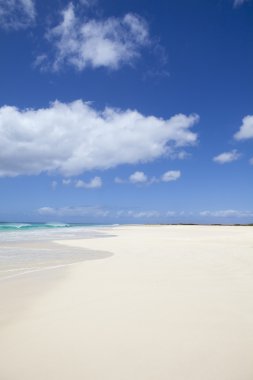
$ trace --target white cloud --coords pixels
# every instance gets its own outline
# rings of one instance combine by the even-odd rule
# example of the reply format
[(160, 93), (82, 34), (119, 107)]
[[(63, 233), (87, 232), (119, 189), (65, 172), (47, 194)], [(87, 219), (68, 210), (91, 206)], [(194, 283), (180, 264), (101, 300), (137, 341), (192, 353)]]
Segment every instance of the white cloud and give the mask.
[(168, 171), (165, 173), (159, 178), (155, 177), (156, 176), (150, 177), (148, 177), (145, 173), (140, 171), (136, 171), (135, 173), (131, 174), (127, 180), (117, 177), (114, 180), (115, 183), (120, 184), (128, 183), (137, 184), (145, 184), (150, 185), (154, 183), (165, 182), (175, 181), (181, 177), (181, 172), (179, 171)]
[(168, 172), (164, 173), (161, 179), (164, 183), (165, 182), (175, 181), (181, 177), (181, 172), (179, 171), (166, 171)]
[(59, 173), (66, 177), (80, 174), (87, 170), (111, 168), (121, 164), (133, 164), (152, 161), (163, 156), (169, 157), (184, 146), (193, 145), (197, 139), (197, 134), (191, 131), (191, 127), (198, 122), (199, 117), (195, 115), (186, 116), (182, 114), (176, 115), (167, 120), (153, 116), (145, 116), (135, 110), (123, 110), (108, 108), (101, 112), (96, 110), (89, 104), (79, 100), (68, 104), (55, 101), (49, 108), (20, 110), (15, 107), (7, 106), (0, 107), (0, 176), (35, 175), (45, 172), (50, 173)]
[(41, 68), (41, 71), (43, 71), (47, 65), (47, 55), (45, 54), (40, 54), (42, 55), (38, 55), (35, 60), (34, 59), (33, 66), (34, 68), (39, 67)]
[(231, 209), (214, 211), (202, 211), (198, 213), (181, 211), (176, 211), (168, 210), (170, 211), (146, 210), (138, 210), (130, 209), (114, 210), (99, 206), (82, 206), (72, 207), (68, 206), (56, 208), (46, 206), (38, 209), (37, 213), (42, 216), (49, 217), (66, 217), (64, 218), (79, 217), (104, 218), (110, 218), (110, 220), (117, 218), (128, 220), (142, 220), (149, 219), (158, 220), (165, 222), (172, 219), (175, 220), (185, 220), (185, 218), (197, 218), (199, 221), (199, 216), (208, 218), (209, 219), (216, 218), (236, 220), (242, 218), (253, 218), (253, 211), (244, 211)]
[(108, 216), (109, 212), (109, 211), (100, 207), (96, 206), (82, 206), (78, 207), (63, 207), (59, 208), (47, 207), (42, 207), (37, 210), (37, 211), (40, 215), (47, 216), (69, 217), (85, 216), (100, 217), (104, 217)]
[(116, 212), (116, 216), (119, 217), (127, 217), (139, 219), (140, 218), (156, 218), (161, 216), (161, 214), (159, 211), (153, 210), (135, 211), (137, 210), (120, 210)]
[(76, 188), (85, 188), (89, 189), (100, 188), (102, 187), (102, 181), (100, 177), (96, 176), (88, 182), (85, 182), (81, 180), (78, 180), (75, 185)]
[(37, 210), (40, 215), (53, 215), (54, 213), (55, 208), (54, 210), (54, 208), (45, 206), (46, 207), (42, 207)]
[(35, 5), (33, 0), (0, 0), (0, 28), (11, 30), (15, 30), (27, 28), (33, 24), (36, 16)]
[(134, 212), (130, 212), (129, 215), (135, 218), (155, 218), (160, 217), (160, 213), (158, 211), (154, 211), (152, 210), (150, 211), (144, 211)]
[(213, 158), (213, 161), (217, 163), (222, 164), (229, 163), (238, 160), (240, 158), (241, 154), (236, 151), (238, 150), (233, 150), (230, 152), (225, 152), (218, 155)]
[(136, 184), (139, 183), (143, 183), (147, 182), (148, 178), (143, 172), (137, 171), (136, 172), (129, 176), (129, 182), (132, 183)]
[[(96, 68), (103, 67), (115, 70), (125, 64), (132, 64), (140, 55), (141, 49), (149, 44), (149, 33), (148, 26), (145, 20), (136, 14), (129, 13), (121, 18), (112, 17), (105, 19), (86, 19), (77, 14), (72, 2), (61, 12), (62, 20), (57, 26), (48, 31), (46, 38), (52, 45), (54, 53), (50, 64), (55, 71), (66, 65), (71, 66), (80, 71), (88, 67)], [(42, 65), (46, 64), (43, 58)]]
[(37, 210), (38, 214), (43, 216), (70, 217), (121, 217), (137, 219), (158, 218), (163, 214), (156, 210), (118, 210), (113, 211), (99, 206), (89, 206), (69, 207), (67, 206), (65, 207), (56, 208), (52, 207), (42, 207)]
[(253, 164), (253, 156), (249, 161), (252, 166)]
[(253, 212), (251, 211), (242, 211), (230, 209), (228, 210), (210, 211), (204, 211), (200, 212), (201, 217), (202, 216), (215, 217), (227, 218), (232, 217), (240, 218), (241, 217), (253, 217)]
[(182, 151), (180, 151), (176, 153), (173, 158), (175, 159), (184, 160), (190, 157), (190, 154), (188, 152)]
[(140, 171), (135, 172), (129, 176), (129, 178), (125, 180), (117, 176), (114, 180), (115, 183), (120, 184), (132, 183), (133, 184), (143, 184), (150, 185), (154, 183), (165, 182), (175, 181), (181, 177), (181, 172), (179, 171), (169, 171), (165, 173), (159, 178), (154, 176), (152, 177), (148, 177), (145, 173)]
[(253, 115), (249, 115), (245, 117), (244, 117), (242, 121), (242, 124), (239, 130), (234, 136), (235, 139), (237, 140), (241, 140), (253, 138)]

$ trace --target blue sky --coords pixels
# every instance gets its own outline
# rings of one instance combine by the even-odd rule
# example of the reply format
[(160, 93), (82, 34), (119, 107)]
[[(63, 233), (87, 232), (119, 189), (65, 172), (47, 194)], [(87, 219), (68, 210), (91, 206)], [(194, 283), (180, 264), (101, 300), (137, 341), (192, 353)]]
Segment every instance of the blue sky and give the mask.
[(0, 0), (0, 192), (1, 196), (0, 221), (56, 221), (108, 223), (192, 222), (207, 223), (248, 223), (253, 221), (252, 181), (253, 177), (253, 43), (253, 0), (181, 0), (167, 1), (129, 0), (125, 1), (95, 0), (58, 1), (40, 0)]

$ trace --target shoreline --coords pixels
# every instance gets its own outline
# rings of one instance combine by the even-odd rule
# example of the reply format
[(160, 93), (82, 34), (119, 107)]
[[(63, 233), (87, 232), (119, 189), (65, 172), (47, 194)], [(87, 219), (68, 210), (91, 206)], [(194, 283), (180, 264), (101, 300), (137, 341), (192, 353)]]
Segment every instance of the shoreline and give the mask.
[[(0, 297), (1, 301), (0, 310), (0, 331), (2, 326), (11, 323), (16, 320), (28, 309), (33, 306), (33, 303), (43, 295), (47, 293), (56, 286), (60, 281), (64, 281), (72, 267), (84, 262), (91, 260), (99, 260), (112, 256), (107, 252), (101, 252), (89, 250), (82, 248), (78, 249), (76, 248), (72, 254), (68, 247), (60, 246), (51, 240), (46, 241), (42, 240), (38, 242), (31, 240), (32, 241), (9, 242), (0, 242), (0, 249), (19, 249), (19, 254), (21, 257), (23, 252), (30, 251), (34, 254), (38, 252), (39, 262), (36, 257), (31, 260), (31, 256), (29, 253), (29, 260), (27, 260), (27, 266), (23, 267), (26, 263), (18, 262), (10, 263), (6, 266), (0, 267)], [(46, 253), (47, 257), (42, 261), (43, 253)], [(50, 258), (50, 253), (54, 256)]]
[[(224, 226), (221, 230), (213, 226), (148, 226), (116, 226), (107, 230), (115, 235), (106, 238), (78, 239), (56, 241), (57, 245), (96, 251), (110, 251), (111, 255), (104, 259), (79, 262), (61, 273), (60, 278), (47, 288), (44, 279), (45, 291), (31, 296), (24, 311), (15, 315), (10, 324), (0, 325), (0, 376), (5, 380), (68, 380), (72, 378), (79, 380), (123, 380), (127, 379), (150, 380), (183, 380), (211, 380), (215, 378), (225, 380), (251, 380), (253, 376), (252, 360), (253, 344), (253, 303), (252, 299), (253, 285), (253, 236), (247, 227)], [(35, 281), (29, 275), (30, 281), (29, 287)]]

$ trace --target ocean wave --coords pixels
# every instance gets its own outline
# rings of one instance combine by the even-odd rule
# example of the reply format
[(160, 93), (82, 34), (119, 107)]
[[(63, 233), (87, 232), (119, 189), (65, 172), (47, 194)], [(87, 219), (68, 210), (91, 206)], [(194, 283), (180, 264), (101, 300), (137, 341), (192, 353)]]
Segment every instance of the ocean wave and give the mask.
[(0, 230), (3, 229), (14, 229), (12, 230), (27, 228), (27, 227), (31, 227), (33, 225), (26, 223), (1, 223), (0, 226)]
[(45, 223), (45, 226), (48, 227), (54, 228), (58, 228), (63, 227), (61, 228), (67, 227), (71, 227), (71, 225), (70, 224), (62, 223), (52, 222), (50, 223)]
[(8, 231), (27, 230), (32, 230), (37, 229), (62, 228), (71, 227), (71, 224), (52, 222), (54, 223), (49, 222), (51, 223), (0, 223), (0, 231)]

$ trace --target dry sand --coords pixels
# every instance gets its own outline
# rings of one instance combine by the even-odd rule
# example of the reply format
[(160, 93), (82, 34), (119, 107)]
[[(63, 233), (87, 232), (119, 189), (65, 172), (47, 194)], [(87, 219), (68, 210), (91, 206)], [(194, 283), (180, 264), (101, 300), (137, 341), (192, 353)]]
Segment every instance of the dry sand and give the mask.
[(112, 256), (99, 260), (86, 261), (72, 265), (51, 285), (43, 292), (34, 292), (27, 303), (27, 286), (31, 290), (35, 280), (31, 276), (23, 286), (16, 286), (16, 293), (8, 291), (14, 285), (11, 281), (4, 286), (5, 315), (10, 315), (11, 305), (16, 296), (26, 304), (24, 309), (20, 306), (5, 323), (0, 324), (0, 380), (220, 380), (253, 380), (253, 227), (183, 226), (131, 226), (107, 229), (114, 237), (58, 242), (66, 245), (110, 252)]

